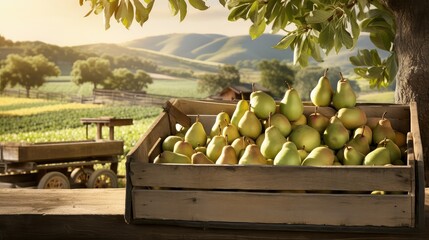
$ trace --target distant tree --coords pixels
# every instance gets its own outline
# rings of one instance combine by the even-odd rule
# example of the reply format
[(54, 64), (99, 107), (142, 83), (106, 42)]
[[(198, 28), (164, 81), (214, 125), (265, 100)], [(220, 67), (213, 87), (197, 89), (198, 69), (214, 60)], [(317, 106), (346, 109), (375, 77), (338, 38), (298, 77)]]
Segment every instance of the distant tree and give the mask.
[(240, 75), (239, 70), (232, 65), (224, 65), (219, 68), (219, 74), (206, 74), (202, 75), (200, 79), (197, 81), (198, 89), (201, 91), (206, 92), (210, 94), (214, 94), (220, 91), (226, 87), (231, 85), (240, 83)]
[(46, 77), (53, 76), (58, 76), (61, 72), (59, 68), (52, 62), (42, 55), (30, 56), (22, 56), (15, 54), (9, 54), (6, 59), (5, 62), (0, 69), (0, 89), (2, 92), (8, 84), (12, 86), (19, 85), (23, 86), (26, 90), (26, 96), (29, 97), (30, 91), (31, 88), (38, 87), (42, 86), (46, 81)]
[(137, 70), (135, 74), (134, 74), (129, 70), (125, 68), (118, 68), (113, 70), (112, 74), (113, 75), (106, 79), (103, 85), (105, 89), (115, 89), (127, 91), (141, 91), (153, 82), (152, 78), (145, 72), (141, 70)]
[(126, 68), (133, 71), (139, 70), (143, 70), (147, 72), (157, 72), (158, 66), (157, 64), (149, 60), (145, 60), (140, 58), (136, 56), (123, 55), (116, 57), (114, 57), (110, 55), (104, 55), (101, 57), (107, 59), (110, 61), (112, 69), (113, 68)]
[(0, 36), (0, 47), (8, 47), (13, 46), (14, 43), (10, 40), (7, 39), (1, 35)]
[(266, 60), (261, 61), (258, 66), (261, 73), (261, 84), (270, 90), (274, 96), (281, 97), (284, 93), (287, 88), (287, 83), (293, 85), (295, 72), (286, 64), (281, 64), (278, 59), (274, 59), (270, 61)]
[(72, 76), (72, 80), (75, 84), (80, 85), (87, 82), (93, 83), (95, 89), (97, 89), (97, 85), (103, 84), (105, 80), (112, 76), (112, 72), (109, 60), (98, 57), (91, 57), (85, 60), (79, 60), (74, 62), (70, 75)]

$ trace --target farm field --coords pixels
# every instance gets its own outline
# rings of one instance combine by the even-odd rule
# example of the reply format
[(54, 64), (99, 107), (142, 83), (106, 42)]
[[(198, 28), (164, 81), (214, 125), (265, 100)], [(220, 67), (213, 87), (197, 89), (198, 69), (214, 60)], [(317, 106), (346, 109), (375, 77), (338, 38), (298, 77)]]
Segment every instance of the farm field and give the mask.
[[(126, 106), (105, 106), (86, 104), (70, 104), (62, 102), (34, 99), (3, 97), (0, 96), (0, 142), (26, 142), (31, 143), (44, 142), (67, 141), (86, 140), (86, 129), (80, 122), (80, 118), (89, 117), (111, 116), (118, 118), (133, 118), (133, 125), (129, 126), (123, 126), (115, 128), (115, 139), (124, 141), (124, 155), (119, 165), (118, 174), (125, 175), (124, 157), (136, 143), (140, 137), (152, 123), (156, 116), (158, 116), (162, 109), (158, 107)], [(96, 135), (96, 130), (95, 126), (90, 126), (88, 136), (90, 139), (94, 139)], [(107, 138), (108, 131), (104, 129), (102, 137)]]

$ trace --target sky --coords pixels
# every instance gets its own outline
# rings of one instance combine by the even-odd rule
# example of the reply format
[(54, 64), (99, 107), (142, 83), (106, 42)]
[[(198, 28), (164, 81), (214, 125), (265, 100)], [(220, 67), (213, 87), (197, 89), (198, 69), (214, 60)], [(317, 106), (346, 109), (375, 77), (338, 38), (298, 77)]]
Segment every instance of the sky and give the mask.
[(79, 0), (0, 0), (0, 35), (13, 41), (41, 41), (62, 46), (70, 46), (94, 43), (119, 43), (145, 37), (175, 33), (209, 33), (222, 34), (230, 36), (241, 35), (247, 35), (250, 23), (242, 21), (232, 22), (227, 21), (228, 10), (219, 4), (218, 0), (207, 0), (208, 10), (204, 11), (195, 10), (188, 5), (188, 15), (184, 21), (180, 22), (178, 16), (172, 16), (166, 0), (157, 0), (148, 21), (142, 27), (134, 21), (129, 30), (112, 18), (111, 27), (106, 31), (104, 27), (104, 18), (102, 14), (98, 15), (92, 14), (88, 17), (84, 17), (90, 9), (89, 1), (80, 7)]

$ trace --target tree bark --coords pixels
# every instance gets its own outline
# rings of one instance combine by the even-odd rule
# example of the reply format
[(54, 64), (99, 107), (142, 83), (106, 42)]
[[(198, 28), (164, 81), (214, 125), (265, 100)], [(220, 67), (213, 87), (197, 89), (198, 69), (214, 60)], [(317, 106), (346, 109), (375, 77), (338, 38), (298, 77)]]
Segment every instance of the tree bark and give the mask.
[(399, 67), (397, 75), (397, 81), (395, 96), (396, 103), (409, 103), (413, 101), (417, 103), (420, 131), (422, 140), (426, 183), (429, 183), (429, 160), (428, 156), (429, 142), (429, 46), (429, 1), (425, 0), (410, 0), (406, 1), (390, 0), (384, 0), (384, 2), (392, 11), (395, 17), (397, 27), (395, 41), (395, 50), (398, 57)]

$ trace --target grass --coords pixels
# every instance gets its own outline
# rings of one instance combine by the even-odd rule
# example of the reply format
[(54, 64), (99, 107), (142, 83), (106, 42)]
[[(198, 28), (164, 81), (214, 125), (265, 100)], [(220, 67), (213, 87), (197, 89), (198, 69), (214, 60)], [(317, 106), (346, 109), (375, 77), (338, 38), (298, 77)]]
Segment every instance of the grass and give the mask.
[(390, 92), (382, 92), (366, 93), (360, 93), (357, 99), (358, 102), (369, 103), (394, 103), (394, 92), (392, 91), (388, 91)]

